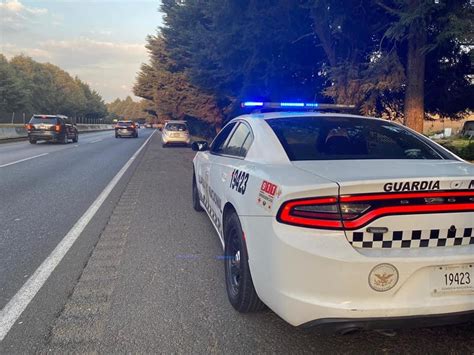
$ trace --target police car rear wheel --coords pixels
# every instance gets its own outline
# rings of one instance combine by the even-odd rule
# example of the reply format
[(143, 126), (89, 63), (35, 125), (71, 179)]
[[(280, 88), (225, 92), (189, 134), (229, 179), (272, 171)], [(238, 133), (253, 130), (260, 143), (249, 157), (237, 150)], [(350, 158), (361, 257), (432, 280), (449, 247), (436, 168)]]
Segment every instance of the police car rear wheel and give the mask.
[(248, 261), (248, 256), (242, 229), (238, 217), (236, 213), (232, 213), (227, 219), (225, 226), (225, 269), (226, 287), (229, 300), (233, 307), (238, 311), (244, 313), (256, 312), (261, 310), (265, 307), (264, 303), (260, 300), (255, 290), (250, 272)]
[(193, 174), (192, 193), (193, 206), (194, 210), (199, 212), (203, 211), (203, 209), (200, 204), (199, 194), (197, 186), (196, 179), (195, 175)]

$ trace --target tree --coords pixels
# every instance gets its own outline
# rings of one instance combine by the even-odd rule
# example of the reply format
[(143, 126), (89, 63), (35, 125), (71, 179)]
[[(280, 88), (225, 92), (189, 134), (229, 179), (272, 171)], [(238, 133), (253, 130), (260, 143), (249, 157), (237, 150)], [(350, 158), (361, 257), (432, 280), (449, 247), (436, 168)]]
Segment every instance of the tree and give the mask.
[[(449, 99), (457, 100), (449, 91), (458, 92), (463, 87), (472, 93), (472, 85), (467, 75), (470, 70), (467, 62), (471, 62), (465, 50), (471, 50), (474, 42), (474, 34), (473, 30), (474, 16), (473, 7), (468, 0), (458, 1), (403, 0), (376, 0), (376, 4), (390, 15), (391, 21), (385, 34), (393, 45), (399, 45), (398, 53), (405, 63), (406, 83), (404, 106), (405, 124), (418, 131), (422, 131), (425, 112), (425, 94), (426, 74), (434, 73), (447, 75), (441, 80), (431, 77), (431, 84), (435, 85), (452, 78), (453, 69), (460, 71), (451, 90), (452, 81), (448, 82), (448, 89), (443, 93), (448, 94)], [(457, 112), (462, 111), (469, 107), (469, 100), (472, 109), (472, 99), (468, 100), (461, 105), (435, 105), (435, 111), (442, 114), (446, 112), (453, 114), (453, 107), (457, 107)], [(427, 60), (430, 64), (429, 71), (426, 70)], [(443, 99), (443, 95), (438, 95), (436, 99)]]
[[(337, 103), (355, 104), (362, 113), (382, 115), (393, 118), (402, 118), (411, 127), (421, 131), (424, 111), (459, 117), (472, 106), (472, 85), (468, 76), (472, 61), (472, 9), (467, 0), (452, 1), (416, 0), (349, 0), (342, 3), (337, 0), (185, 0), (163, 0), (164, 25), (162, 32), (165, 49), (172, 63), (168, 69), (175, 73), (183, 73), (192, 85), (216, 97), (216, 102), (227, 114), (236, 112), (237, 103), (243, 99), (333, 101)], [(142, 67), (142, 75), (147, 78), (154, 74), (152, 65)], [(151, 95), (149, 88), (143, 87), (143, 97)]]
[(402, 66), (397, 56), (385, 50), (380, 44), (382, 34), (380, 29), (387, 20), (387, 16), (378, 7), (374, 6), (372, 0), (355, 0), (345, 1), (343, 7), (338, 0), (307, 0), (301, 5), (309, 11), (312, 22), (312, 30), (307, 34), (314, 36), (316, 40), (315, 45), (323, 49), (324, 55), (316, 65), (321, 68), (322, 76), (327, 78), (327, 86), (321, 90), (325, 95), (330, 97), (337, 103), (356, 105), (363, 114), (371, 114), (382, 113), (402, 89), (405, 78)]
[(0, 111), (7, 112), (21, 112), (30, 114), (37, 113), (63, 114), (73, 117), (81, 116), (91, 118), (103, 117), (108, 113), (101, 96), (78, 78), (71, 77), (68, 73), (56, 66), (48, 63), (44, 64), (36, 62), (31, 58), (24, 56), (15, 56), (8, 62), (5, 57), (0, 55), (0, 93), (2, 94), (0, 102)]
[(127, 96), (126, 99), (122, 100), (118, 98), (112, 102), (106, 105), (110, 114), (113, 118), (120, 119), (126, 119), (139, 120), (144, 119), (152, 122), (153, 117), (145, 111), (146, 106), (144, 102), (146, 100), (142, 100), (138, 102), (134, 101), (130, 96)]
[(27, 88), (24, 87), (22, 78), (15, 71), (4, 56), (0, 54), (0, 112), (17, 112), (28, 105), (28, 101), (30, 98), (30, 93)]
[(217, 106), (215, 98), (211, 95), (207, 94), (190, 83), (185, 72), (177, 70), (175, 62), (171, 59), (164, 46), (163, 39), (159, 36), (149, 36), (147, 48), (150, 52), (150, 64), (143, 64), (141, 70), (138, 75), (134, 90), (135, 95), (143, 98), (149, 101), (153, 108), (147, 111), (156, 113), (157, 117), (162, 120), (171, 119), (183, 119), (187, 116), (191, 116), (210, 123), (216, 124), (220, 124), (222, 119), (221, 112)]

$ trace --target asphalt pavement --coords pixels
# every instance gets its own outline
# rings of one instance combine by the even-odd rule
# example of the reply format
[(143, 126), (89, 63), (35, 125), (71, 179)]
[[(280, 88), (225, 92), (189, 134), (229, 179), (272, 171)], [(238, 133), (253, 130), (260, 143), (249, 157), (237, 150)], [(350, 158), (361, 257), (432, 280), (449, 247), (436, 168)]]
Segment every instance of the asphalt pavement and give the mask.
[[(225, 290), (221, 243), (206, 214), (193, 211), (191, 203), (191, 180), (193, 152), (188, 148), (162, 148), (158, 134), (154, 136), (107, 201), (4, 340), (0, 347), (2, 353), (34, 352), (143, 353), (384, 353), (474, 353), (474, 325), (466, 325), (387, 332), (361, 332), (345, 336), (329, 335), (316, 330), (304, 330), (290, 326), (269, 310), (254, 314), (238, 314), (229, 304)], [(0, 167), (1, 214), (7, 216), (8, 232), (0, 240), (0, 268), (9, 272), (8, 277), (0, 276), (1, 294), (3, 303), (21, 282), (20, 277), (23, 272), (28, 273), (47, 251), (36, 253), (35, 244), (48, 244), (43, 240), (54, 239), (47, 220), (41, 233), (33, 233), (33, 223), (18, 227), (9, 208), (4, 206), (3, 193), (16, 182), (36, 184), (26, 164), (68, 155), (62, 150), (24, 163), (23, 172), (6, 174)], [(89, 164), (75, 170), (69, 178), (78, 177), (75, 185), (83, 188), (75, 191), (94, 190), (88, 202), (98, 194), (111, 176), (137, 148), (138, 142), (103, 138), (105, 142), (101, 147), (91, 143), (81, 164)], [(5, 201), (16, 199), (22, 202), (13, 204), (15, 211), (24, 210), (25, 220), (32, 213), (31, 221), (42, 220), (70, 211), (65, 202), (65, 193), (56, 193), (59, 197), (40, 207), (49, 208), (47, 215), (31, 211), (37, 209), (34, 189), (17, 187)], [(55, 187), (67, 181), (61, 164), (43, 162), (37, 167), (44, 179), (54, 179)], [(87, 208), (87, 197), (81, 195), (73, 204), (78, 216)], [(59, 237), (75, 221), (71, 216), (69, 225), (54, 233)], [(22, 261), (15, 269), (8, 266), (20, 257)], [(104, 181), (96, 187), (92, 182), (97, 180)], [(61, 206), (51, 207), (56, 199)], [(108, 173), (99, 173), (97, 165)], [(112, 163), (122, 155), (120, 163)], [(46, 192), (52, 192), (45, 183)], [(13, 257), (3, 260), (13, 252)], [(37, 239), (44, 234), (48, 237)]]

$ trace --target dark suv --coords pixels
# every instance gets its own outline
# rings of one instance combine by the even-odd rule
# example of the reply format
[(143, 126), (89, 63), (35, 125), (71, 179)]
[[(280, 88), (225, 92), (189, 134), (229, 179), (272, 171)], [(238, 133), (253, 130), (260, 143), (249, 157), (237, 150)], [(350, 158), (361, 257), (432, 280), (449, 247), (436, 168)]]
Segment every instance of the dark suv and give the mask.
[(130, 120), (126, 120), (128, 121), (118, 121), (115, 127), (115, 138), (124, 137), (130, 137), (137, 138), (138, 136), (138, 130), (135, 123)]
[(29, 142), (34, 145), (39, 140), (43, 140), (55, 142), (60, 142), (66, 145), (71, 138), (73, 142), (78, 142), (78, 132), (77, 128), (68, 117), (60, 115), (34, 115), (26, 126), (28, 133)]

